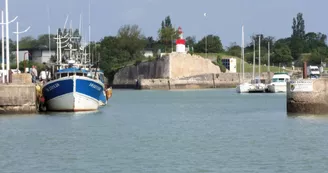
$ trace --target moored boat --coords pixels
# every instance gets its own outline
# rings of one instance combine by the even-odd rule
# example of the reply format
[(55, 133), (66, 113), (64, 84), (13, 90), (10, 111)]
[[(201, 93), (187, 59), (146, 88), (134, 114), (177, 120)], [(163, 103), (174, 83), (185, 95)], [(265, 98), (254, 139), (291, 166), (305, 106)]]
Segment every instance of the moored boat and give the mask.
[(236, 92), (239, 93), (248, 93), (250, 88), (252, 85), (249, 83), (243, 83), (239, 85), (236, 87)]
[(76, 67), (70, 67), (70, 68), (58, 70), (55, 74), (55, 79), (45, 84), (42, 89), (45, 100), (45, 104), (47, 108), (47, 111), (93, 111), (98, 109), (99, 105), (98, 101), (100, 96), (104, 90), (104, 84), (97, 80), (87, 77), (88, 71), (82, 70)]
[(272, 76), (271, 82), (268, 86), (268, 87), (267, 91), (271, 93), (280, 93), (278, 92), (286, 93), (287, 89), (287, 81), (291, 80), (290, 79), (290, 75), (289, 77), (288, 73), (274, 73), (273, 78)]

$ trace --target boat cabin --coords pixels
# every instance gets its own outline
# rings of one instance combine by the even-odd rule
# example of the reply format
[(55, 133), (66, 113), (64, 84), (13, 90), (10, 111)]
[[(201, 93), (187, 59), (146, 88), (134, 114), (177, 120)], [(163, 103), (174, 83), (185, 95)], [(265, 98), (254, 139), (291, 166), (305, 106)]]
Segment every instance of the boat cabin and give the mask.
[(274, 73), (273, 77), (272, 78), (271, 83), (277, 83), (284, 82), (282, 83), (289, 81), (290, 79), (290, 75), (289, 77), (288, 73)]
[(103, 71), (90, 71), (82, 68), (72, 67), (68, 67), (70, 68), (60, 69), (55, 73), (55, 79), (56, 79), (69, 76), (75, 76), (73, 75), (79, 76), (83, 76), (91, 78), (99, 79), (102, 83), (105, 83), (104, 79), (104, 75)]
[(77, 76), (83, 76), (87, 77), (88, 75), (88, 71), (74, 67), (70, 67), (72, 68), (61, 69), (56, 72), (55, 77), (56, 79), (64, 77), (76, 75)]

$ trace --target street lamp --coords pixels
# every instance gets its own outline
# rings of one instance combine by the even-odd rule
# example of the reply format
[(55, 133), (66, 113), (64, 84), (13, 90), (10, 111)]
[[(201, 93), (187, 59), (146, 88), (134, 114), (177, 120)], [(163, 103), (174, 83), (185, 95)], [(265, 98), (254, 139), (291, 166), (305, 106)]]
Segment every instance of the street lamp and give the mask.
[(9, 54), (10, 52), (9, 43), (10, 45), (9, 40), (9, 24), (17, 19), (17, 15), (12, 21), (9, 21), (9, 16), (8, 12), (9, 14), (8, 5), (8, 0), (5, 0), (5, 8), (6, 18), (6, 22), (4, 23), (6, 26), (6, 56), (7, 72), (8, 72), (7, 77), (7, 81), (9, 84), (9, 75), (10, 65), (9, 60), (10, 62)]
[(19, 32), (19, 22), (15, 23), (17, 24), (16, 27), (17, 27), (16, 30), (17, 28), (16, 32), (12, 32), (15, 34), (16, 34), (16, 48), (17, 46), (16, 50), (17, 64), (17, 73), (19, 69), (19, 34), (21, 34), (27, 32), (30, 28), (30, 26), (26, 29), (23, 31)]
[[(1, 21), (2, 35), (2, 62), (1, 66), (2, 64), (2, 82), (5, 83), (5, 77), (4, 73), (5, 69), (4, 64), (5, 60), (4, 56), (5, 58), (5, 53), (4, 36), (4, 25), (10, 24), (10, 23), (14, 22), (17, 18), (17, 16), (12, 20), (8, 22), (5, 23), (4, 20), (4, 13), (5, 12), (1, 11)], [(9, 58), (7, 58), (6, 61), (7, 61), (7, 65), (5, 66), (7, 66), (6, 70), (8, 73), (9, 69)], [(9, 82), (9, 78), (7, 78), (7, 82)], [(9, 48), (9, 44), (8, 42), (8, 46)], [(9, 50), (9, 49), (10, 48), (6, 49)], [(8, 50), (7, 52), (9, 52)]]

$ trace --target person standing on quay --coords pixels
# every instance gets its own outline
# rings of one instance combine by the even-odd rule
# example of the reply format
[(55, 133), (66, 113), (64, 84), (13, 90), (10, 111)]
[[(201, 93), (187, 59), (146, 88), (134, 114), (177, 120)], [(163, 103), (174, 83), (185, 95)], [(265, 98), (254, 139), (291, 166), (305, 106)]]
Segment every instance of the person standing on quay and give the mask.
[(32, 83), (36, 83), (36, 79), (38, 75), (37, 72), (37, 70), (33, 64), (31, 71), (32, 79)]

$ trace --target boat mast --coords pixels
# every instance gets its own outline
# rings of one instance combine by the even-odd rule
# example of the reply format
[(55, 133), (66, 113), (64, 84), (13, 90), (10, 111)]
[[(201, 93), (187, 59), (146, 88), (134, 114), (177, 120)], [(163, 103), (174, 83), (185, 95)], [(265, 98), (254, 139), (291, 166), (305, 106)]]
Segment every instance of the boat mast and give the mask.
[(244, 83), (244, 61), (245, 63), (244, 56), (244, 25), (242, 25), (242, 58), (243, 62), (242, 67), (242, 74), (243, 72), (242, 76), (242, 80)]
[(72, 19), (70, 22), (69, 36), (69, 40), (70, 40), (68, 44), (69, 48), (70, 56), (69, 54), (69, 59), (72, 60), (73, 60), (72, 57), (72, 45), (73, 47), (72, 42), (72, 35), (73, 37), (72, 32)]
[(256, 44), (255, 46), (255, 41), (253, 38), (252, 42), (253, 40), (253, 77), (252, 75), (253, 79), (254, 81), (255, 79), (255, 50)]
[(57, 29), (57, 33), (56, 42), (56, 54), (57, 56), (56, 63), (59, 64), (59, 53), (58, 55), (59, 51), (59, 29)]
[(261, 51), (260, 48), (261, 50), (261, 35), (259, 35), (259, 82), (260, 84), (261, 74), (261, 65), (260, 67), (261, 63), (261, 53), (260, 55)]
[[(89, 0), (89, 32), (88, 30), (89, 34), (89, 40), (88, 38), (89, 44), (88, 42), (89, 48), (89, 60), (91, 57), (91, 43), (90, 45), (91, 41), (91, 16), (90, 18), (91, 15), (91, 11), (90, 13), (91, 9), (91, 0)], [(92, 60), (91, 63), (93, 62)]]
[(50, 10), (49, 5), (47, 6), (48, 12), (48, 34), (49, 44), (48, 42), (49, 46), (48, 44), (49, 48), (49, 55), (51, 59), (51, 35), (50, 20)]
[(268, 42), (268, 72), (270, 72), (270, 42)]

